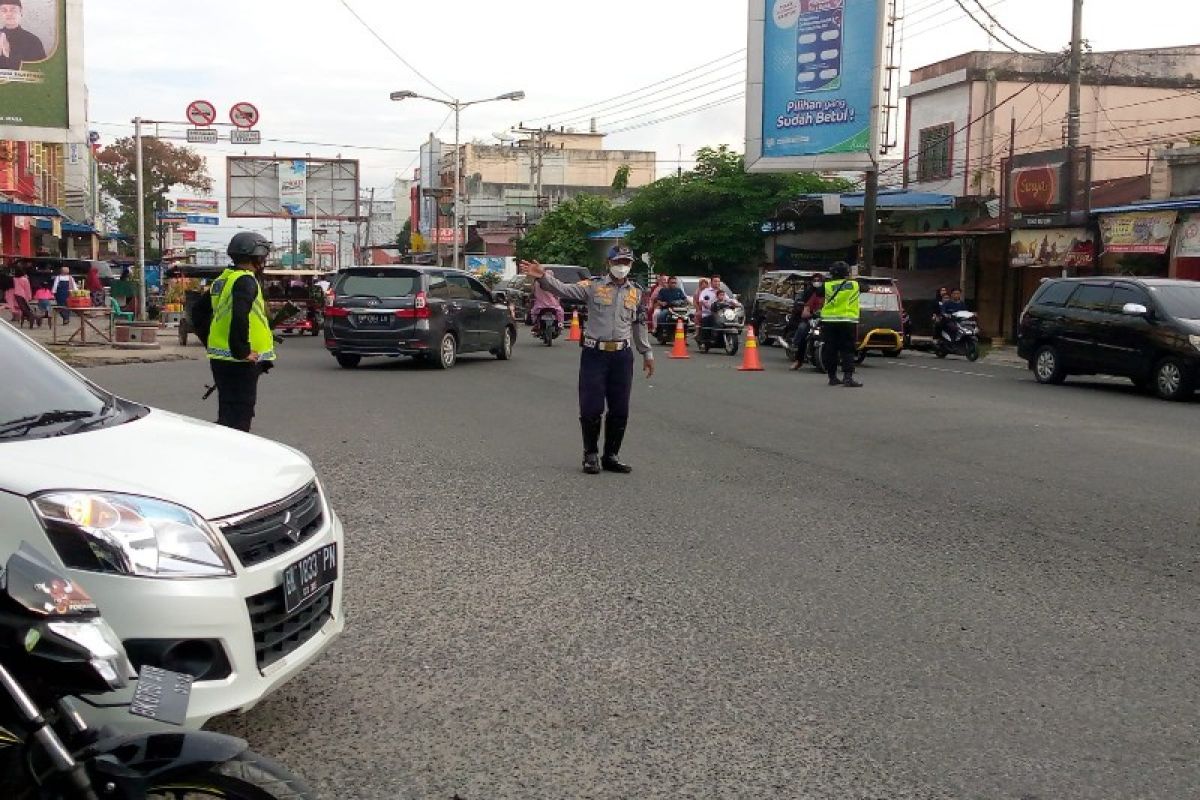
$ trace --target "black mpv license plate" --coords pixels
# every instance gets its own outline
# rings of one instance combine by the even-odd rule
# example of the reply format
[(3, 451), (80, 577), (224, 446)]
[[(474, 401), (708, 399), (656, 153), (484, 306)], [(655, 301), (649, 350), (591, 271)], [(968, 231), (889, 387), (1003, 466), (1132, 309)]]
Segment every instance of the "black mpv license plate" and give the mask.
[(289, 614), (315, 595), (322, 589), (336, 581), (338, 573), (337, 543), (331, 543), (320, 548), (290, 565), (283, 571), (283, 581), (285, 613)]
[(371, 325), (387, 325), (390, 319), (391, 315), (387, 314), (380, 313), (376, 314), (360, 314), (356, 315), (356, 319), (360, 324)]

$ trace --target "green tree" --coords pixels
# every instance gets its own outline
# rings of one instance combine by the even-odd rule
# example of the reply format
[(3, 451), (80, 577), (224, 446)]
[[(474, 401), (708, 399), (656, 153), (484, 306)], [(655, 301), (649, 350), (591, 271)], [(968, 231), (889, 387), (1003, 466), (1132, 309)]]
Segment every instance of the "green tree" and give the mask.
[(601, 266), (588, 238), (588, 234), (610, 226), (613, 221), (613, 205), (607, 198), (593, 195), (580, 195), (564, 202), (544, 216), (516, 245), (516, 256), (520, 259), (594, 267)]
[(696, 152), (696, 167), (682, 175), (665, 177), (641, 189), (620, 210), (622, 216), (635, 227), (629, 243), (638, 252), (649, 251), (657, 271), (678, 274), (719, 274), (743, 295), (763, 259), (761, 226), (780, 205), (803, 194), (846, 191), (848, 183), (839, 179), (829, 180), (812, 173), (746, 173), (743, 156), (724, 145), (717, 148), (705, 147)]
[(406, 219), (400, 231), (397, 236), (396, 242), (399, 247), (399, 251), (401, 255), (407, 255), (411, 249), (412, 225), (411, 219)]
[(622, 194), (628, 190), (631, 167), (627, 164), (622, 164), (615, 172), (611, 187), (614, 192), (618, 194)]
[[(174, 145), (167, 141), (151, 137), (143, 137), (143, 180), (145, 204), (145, 224), (148, 235), (156, 229), (155, 212), (168, 210), (166, 196), (173, 187), (183, 186), (202, 194), (210, 193), (213, 186), (204, 157), (190, 148)], [(120, 232), (136, 238), (136, 167), (135, 142), (132, 137), (125, 137), (102, 149), (97, 156), (101, 188), (107, 204), (118, 209), (117, 225)]]

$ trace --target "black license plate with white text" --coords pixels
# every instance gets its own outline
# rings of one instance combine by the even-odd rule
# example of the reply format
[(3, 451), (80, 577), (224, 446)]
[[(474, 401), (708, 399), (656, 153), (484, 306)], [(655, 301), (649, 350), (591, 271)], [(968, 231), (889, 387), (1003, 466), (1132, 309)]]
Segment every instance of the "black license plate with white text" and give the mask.
[(384, 313), (364, 313), (355, 315), (356, 322), (361, 325), (371, 325), (375, 326), (388, 325), (392, 315)]
[(136, 690), (128, 713), (173, 725), (184, 725), (193, 681), (193, 676), (148, 665), (144, 665), (139, 672)]
[(338, 556), (336, 542), (324, 546), (288, 566), (283, 573), (283, 582), (285, 613), (289, 614), (309, 600), (322, 589), (336, 581), (338, 574)]

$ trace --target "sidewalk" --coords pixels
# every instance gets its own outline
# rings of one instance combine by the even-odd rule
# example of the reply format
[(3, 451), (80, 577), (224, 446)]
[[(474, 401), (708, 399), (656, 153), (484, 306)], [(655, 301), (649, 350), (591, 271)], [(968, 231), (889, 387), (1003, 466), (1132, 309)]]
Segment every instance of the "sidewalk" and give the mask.
[(123, 349), (116, 346), (82, 346), (66, 345), (61, 342), (70, 333), (60, 328), (60, 344), (51, 343), (51, 329), (47, 323), (32, 329), (24, 327), (19, 330), (46, 348), (69, 365), (78, 368), (101, 366), (150, 363), (184, 360), (196, 360), (204, 358), (204, 351), (195, 336), (191, 336), (187, 346), (179, 346), (177, 328), (160, 328), (158, 332), (159, 349)]

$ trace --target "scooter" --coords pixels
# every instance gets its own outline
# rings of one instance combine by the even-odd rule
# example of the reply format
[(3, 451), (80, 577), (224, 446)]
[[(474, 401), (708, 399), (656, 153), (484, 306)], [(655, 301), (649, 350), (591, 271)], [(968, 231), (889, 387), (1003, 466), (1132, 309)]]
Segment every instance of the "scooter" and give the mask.
[(554, 340), (560, 336), (562, 327), (557, 318), (554, 311), (550, 309), (543, 309), (539, 311), (538, 316), (532, 328), (533, 335), (541, 339), (547, 347), (552, 346)]
[[(228, 800), (312, 800), (314, 794), (304, 783), (281, 766), (248, 750), (247, 743), (234, 737), (206, 731), (123, 732), (108, 727), (90, 729), (72, 699), (126, 688), (135, 673), (121, 641), (105, 620), (89, 595), (29, 544), (21, 544), (0, 574), (0, 796), (8, 800), (141, 800), (164, 797), (221, 798)], [(193, 677), (147, 665), (139, 673), (128, 713), (163, 726), (184, 723)]]
[(825, 366), (823, 356), (823, 341), (820, 314), (814, 314), (810, 321), (809, 333), (806, 339), (804, 358), (814, 369), (820, 372), (825, 372)]
[(666, 346), (673, 340), (678, 321), (683, 320), (685, 329), (685, 335), (689, 335), (694, 331), (695, 325), (688, 304), (684, 302), (675, 304), (658, 310), (655, 320), (655, 337), (661, 346)]
[(698, 348), (701, 353), (707, 353), (710, 348), (719, 346), (724, 348), (726, 354), (733, 356), (738, 352), (741, 333), (745, 326), (745, 312), (743, 307), (716, 303), (711, 308), (709, 314), (705, 316), (699, 333)]
[(969, 361), (974, 362), (980, 357), (979, 340), (979, 332), (977, 316), (974, 312), (964, 310), (954, 312), (952, 316), (957, 327), (957, 332), (952, 334), (944, 324), (934, 340), (934, 355), (940, 359), (952, 354), (965, 356)]

